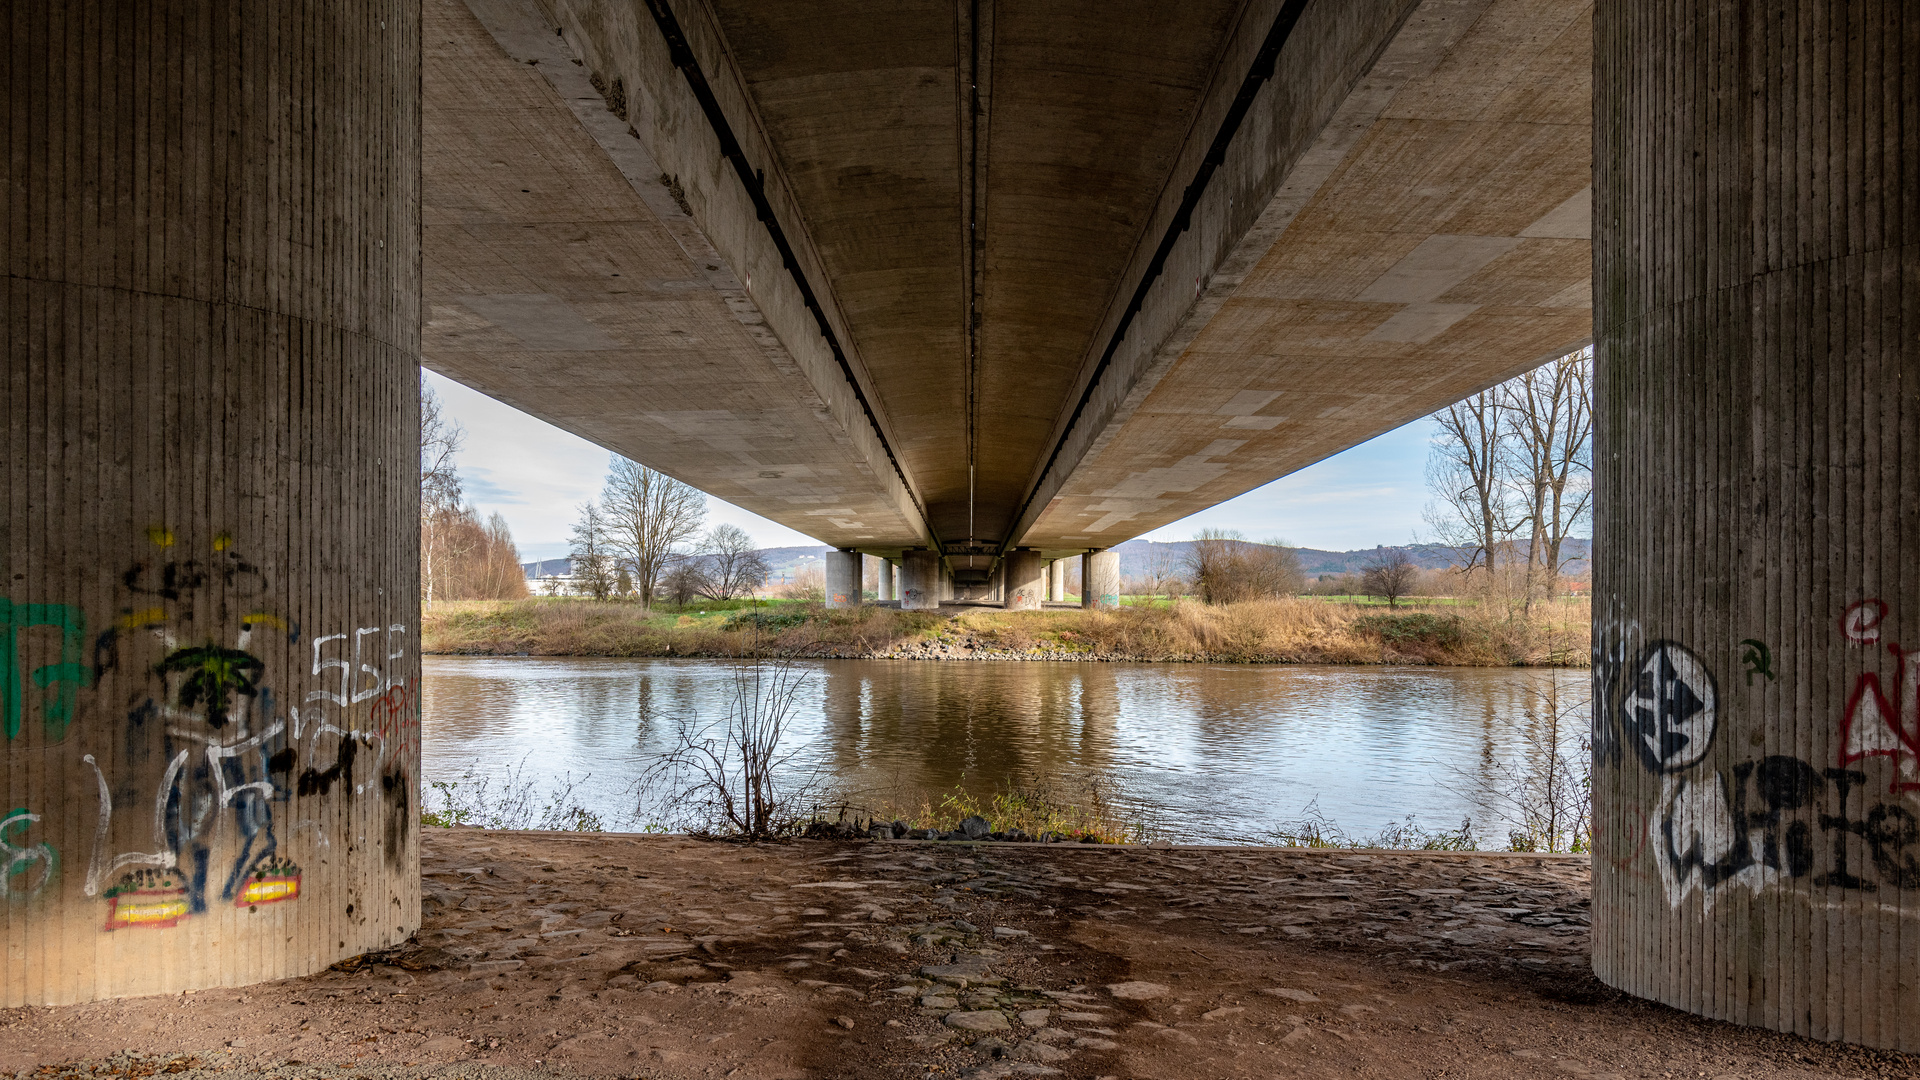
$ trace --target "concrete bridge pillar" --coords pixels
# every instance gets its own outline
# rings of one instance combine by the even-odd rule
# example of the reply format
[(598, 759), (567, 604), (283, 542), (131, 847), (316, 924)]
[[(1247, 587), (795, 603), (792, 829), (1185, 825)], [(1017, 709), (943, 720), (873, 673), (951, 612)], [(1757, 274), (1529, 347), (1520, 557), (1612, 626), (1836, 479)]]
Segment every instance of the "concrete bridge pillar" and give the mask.
[(879, 560), (877, 588), (877, 598), (881, 601), (891, 601), (899, 599), (894, 595), (894, 565), (892, 560), (883, 558)]
[(418, 926), (418, 413), (421, 39), (419, 3), (348, 0), (269, 20), (244, 7), (163, 0), (136, 16), (103, 0), (75, 0), (14, 23), (13, 57), (84, 57), (86, 62), (40, 64), (0, 127), (18, 147), (7, 196), (20, 227), (6, 250), (4, 488), (0, 509), (0, 855), (0, 1005), (53, 1004), (249, 983), (304, 974), (406, 939)]
[(940, 554), (927, 549), (910, 549), (902, 553), (900, 569), (900, 596), (901, 608), (909, 610), (930, 610), (939, 607), (942, 572)]
[(955, 588), (951, 570), (943, 561), (939, 564), (938, 575), (938, 597), (941, 602), (948, 602), (955, 599)]
[(1048, 586), (1048, 602), (1061, 603), (1066, 600), (1066, 561), (1056, 559), (1049, 563), (1047, 568)]
[(1048, 572), (1045, 562), (1039, 553), (1030, 549), (1017, 549), (1008, 554), (1001, 564), (1005, 567), (1004, 607), (1008, 610), (1036, 610), (1040, 608), (1047, 588)]
[(1628, 0), (1595, 6), (1595, 432), (1593, 960), (1600, 979), (1633, 993), (1723, 1020), (1908, 1051), (1920, 1050), (1920, 948), (1920, 700), (1920, 575), (1913, 572), (1920, 531), (1920, 223), (1920, 10), (1898, 0), (1709, 6)]
[(863, 601), (863, 554), (850, 548), (827, 552), (825, 559), (825, 584), (826, 604), (827, 608), (847, 608), (859, 606)]
[(1088, 609), (1100, 608), (1109, 609), (1119, 607), (1120, 580), (1118, 552), (1111, 550), (1090, 551), (1082, 555), (1082, 607)]

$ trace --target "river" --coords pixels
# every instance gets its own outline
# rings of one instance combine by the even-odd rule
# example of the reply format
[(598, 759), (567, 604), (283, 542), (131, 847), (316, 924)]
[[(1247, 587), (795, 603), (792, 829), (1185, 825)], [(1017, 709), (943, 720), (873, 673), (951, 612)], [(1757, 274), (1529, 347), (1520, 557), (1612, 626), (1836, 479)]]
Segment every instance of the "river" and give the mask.
[[(1563, 715), (1558, 744), (1576, 755), (1585, 729), (1586, 672), (1530, 669), (1099, 663), (833, 660), (800, 663), (783, 775), (872, 799), (967, 789), (977, 794), (1041, 777), (1070, 792), (1096, 779), (1150, 833), (1185, 842), (1268, 843), (1277, 824), (1300, 821), (1310, 807), (1352, 836), (1368, 836), (1413, 814), (1428, 829), (1452, 828), (1471, 815), (1481, 846), (1503, 846), (1511, 810), (1486, 790), (1541, 759), (1547, 732), (1540, 703), (1555, 692)], [(510, 769), (541, 798), (570, 780), (573, 800), (600, 816), (608, 828), (635, 828), (660, 819), (638, 809), (634, 782), (674, 741), (682, 724), (718, 721), (733, 699), (737, 665), (726, 661), (430, 657), (423, 659), (423, 772), (429, 781), (486, 777), (499, 792)]]

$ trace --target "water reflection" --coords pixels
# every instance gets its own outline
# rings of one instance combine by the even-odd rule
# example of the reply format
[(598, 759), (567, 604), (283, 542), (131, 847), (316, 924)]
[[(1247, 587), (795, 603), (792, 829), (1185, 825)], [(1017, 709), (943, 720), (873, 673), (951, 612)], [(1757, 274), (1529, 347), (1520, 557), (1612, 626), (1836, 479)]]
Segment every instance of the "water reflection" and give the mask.
[[(1259, 842), (1276, 821), (1296, 819), (1309, 801), (1350, 832), (1371, 832), (1414, 813), (1428, 826), (1453, 826), (1470, 813), (1484, 840), (1504, 835), (1504, 825), (1471, 789), (1496, 762), (1516, 760), (1532, 745), (1523, 711), (1530, 698), (1554, 686), (1569, 702), (1585, 694), (1585, 673), (1474, 669), (879, 661), (830, 661), (811, 664), (792, 730), (798, 752), (789, 769), (824, 774), (844, 788), (897, 797), (964, 787), (984, 794), (1014, 778), (1113, 779), (1131, 810), (1177, 840)], [(575, 793), (611, 823), (630, 820), (632, 782), (670, 742), (680, 720), (722, 716), (733, 686), (727, 662), (426, 657), (422, 693), (425, 774), (435, 780), (524, 762), (526, 776), (589, 778)], [(1579, 730), (1565, 730), (1563, 743), (1577, 742)]]

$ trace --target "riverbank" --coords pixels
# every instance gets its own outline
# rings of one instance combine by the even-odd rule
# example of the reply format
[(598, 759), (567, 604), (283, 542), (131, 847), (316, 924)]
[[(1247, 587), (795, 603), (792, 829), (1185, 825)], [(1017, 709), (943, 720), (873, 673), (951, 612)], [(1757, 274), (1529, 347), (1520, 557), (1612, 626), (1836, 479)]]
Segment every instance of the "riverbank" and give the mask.
[(0, 1078), (223, 1077), (539, 1080), (595, 1076), (777, 1080), (1048, 1076), (1209, 1080), (1219, 1076), (1414, 1077), (1735, 1076), (1750, 1080), (1912, 1075), (1920, 1060), (1708, 1021), (1610, 991), (1588, 973), (1587, 861), (1567, 856), (1266, 849), (799, 841), (774, 844), (698, 842), (686, 837), (422, 830), (423, 928), (408, 945), (306, 978), (192, 994), (0, 1011)]
[(1589, 654), (1589, 606), (1584, 599), (1536, 603), (1530, 610), (1504, 604), (1406, 603), (1397, 608), (1300, 598), (1212, 606), (1190, 601), (1129, 606), (1110, 611), (1058, 608), (1021, 612), (987, 608), (948, 608), (932, 612), (870, 606), (832, 611), (816, 603), (777, 602), (758, 608), (660, 613), (630, 602), (541, 597), (533, 600), (440, 602), (423, 615), (422, 648), (432, 654), (603, 657), (791, 657), (881, 659), (1373, 664), (1437, 664), (1463, 666), (1584, 666)]

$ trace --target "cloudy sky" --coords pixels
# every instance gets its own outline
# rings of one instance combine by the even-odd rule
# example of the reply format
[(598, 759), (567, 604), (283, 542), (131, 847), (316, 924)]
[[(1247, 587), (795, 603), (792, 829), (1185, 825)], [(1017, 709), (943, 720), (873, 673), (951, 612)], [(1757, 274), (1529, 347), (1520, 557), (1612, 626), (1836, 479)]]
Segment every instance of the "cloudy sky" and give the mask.
[[(1337, 551), (1408, 542), (1425, 529), (1420, 515), (1428, 498), (1424, 480), (1429, 424), (1423, 419), (1215, 507), (1146, 535), (1154, 540), (1186, 540), (1203, 527), (1235, 529), (1254, 539), (1281, 538), (1301, 546)], [(506, 518), (524, 560), (564, 557), (568, 550), (567, 536), (580, 504), (596, 496), (607, 472), (608, 451), (436, 374), (422, 374), (467, 435), (458, 463), (466, 494), (484, 516), (497, 511)], [(819, 541), (720, 500), (709, 498), (709, 523), (731, 522), (747, 530), (761, 546), (804, 545)]]

